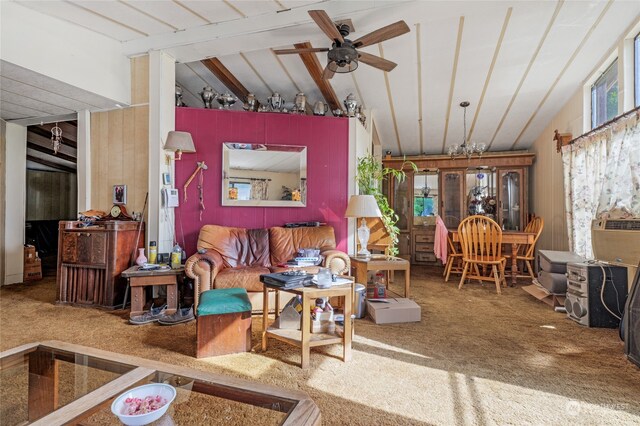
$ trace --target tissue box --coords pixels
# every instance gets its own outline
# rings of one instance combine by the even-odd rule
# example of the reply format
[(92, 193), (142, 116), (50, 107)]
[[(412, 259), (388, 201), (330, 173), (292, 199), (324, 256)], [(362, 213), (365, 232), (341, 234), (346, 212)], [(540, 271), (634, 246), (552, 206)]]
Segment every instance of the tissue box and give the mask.
[(372, 320), (377, 324), (414, 322), (419, 322), (421, 319), (421, 309), (419, 305), (410, 299), (404, 298), (391, 298), (383, 300), (367, 300), (367, 311)]
[(335, 333), (335, 323), (332, 311), (317, 314), (315, 314), (315, 318), (312, 317), (311, 326), (311, 333)]

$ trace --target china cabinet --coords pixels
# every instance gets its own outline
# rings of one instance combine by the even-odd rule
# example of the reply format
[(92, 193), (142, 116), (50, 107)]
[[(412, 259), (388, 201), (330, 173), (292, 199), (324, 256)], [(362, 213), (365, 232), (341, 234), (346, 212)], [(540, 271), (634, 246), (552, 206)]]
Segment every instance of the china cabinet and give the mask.
[(400, 183), (392, 178), (382, 186), (391, 205), (399, 218), (398, 225), (400, 229), (399, 244), (400, 256), (410, 259), (413, 264), (440, 264), (432, 251), (435, 237), (435, 214), (440, 215), (448, 229), (456, 229), (462, 219), (468, 216), (476, 214), (486, 215), (494, 220), (505, 230), (521, 230), (525, 227), (529, 213), (528, 174), (534, 159), (534, 154), (526, 152), (510, 152), (506, 153), (491, 153), (469, 159), (458, 159), (454, 160), (447, 156), (426, 156), (387, 158), (383, 160), (384, 167), (399, 168), (406, 161), (413, 161), (418, 169), (418, 173), (405, 166), (406, 179)]

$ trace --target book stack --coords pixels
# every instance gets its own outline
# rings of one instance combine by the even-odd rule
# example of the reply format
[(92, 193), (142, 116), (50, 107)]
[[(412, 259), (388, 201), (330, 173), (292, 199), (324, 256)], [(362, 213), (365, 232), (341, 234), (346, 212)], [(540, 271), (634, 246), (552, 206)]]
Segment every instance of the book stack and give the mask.
[(282, 273), (273, 273), (267, 274), (260, 275), (260, 281), (266, 284), (271, 285), (277, 286), (284, 289), (288, 289), (300, 287), (311, 284), (313, 278), (313, 274), (293, 275), (289, 275)]
[(321, 262), (321, 258), (319, 257), (295, 257), (295, 258), (288, 261), (286, 263), (287, 266), (294, 266), (301, 267), (312, 266), (316, 266)]

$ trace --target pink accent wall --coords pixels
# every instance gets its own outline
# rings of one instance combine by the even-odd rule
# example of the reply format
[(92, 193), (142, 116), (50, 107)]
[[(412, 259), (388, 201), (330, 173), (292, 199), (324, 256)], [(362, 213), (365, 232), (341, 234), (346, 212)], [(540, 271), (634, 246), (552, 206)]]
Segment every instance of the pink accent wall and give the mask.
[[(349, 130), (348, 119), (272, 113), (260, 113), (189, 108), (176, 108), (176, 130), (191, 132), (197, 153), (182, 155), (182, 161), (176, 161), (175, 184), (180, 194), (180, 207), (176, 208), (176, 238), (181, 245), (185, 242), (187, 254), (194, 254), (200, 228), (206, 224), (251, 228), (263, 228), (283, 225), (288, 222), (313, 221), (325, 222), (334, 227), (338, 249), (347, 251), (347, 220), (343, 217), (348, 201), (348, 168)], [(307, 146), (307, 206), (295, 208), (271, 207), (237, 207), (221, 205), (222, 147), (223, 142), (299, 145)], [(196, 167), (196, 162), (204, 160), (209, 168), (204, 173), (204, 200), (205, 208), (199, 220), (198, 177), (194, 179), (187, 189), (187, 203), (183, 197), (183, 185)]]

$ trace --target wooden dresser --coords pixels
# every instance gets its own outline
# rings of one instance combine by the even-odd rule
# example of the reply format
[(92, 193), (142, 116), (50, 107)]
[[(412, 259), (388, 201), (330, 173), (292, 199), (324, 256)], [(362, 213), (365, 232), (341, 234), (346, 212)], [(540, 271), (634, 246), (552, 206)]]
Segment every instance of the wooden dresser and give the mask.
[[(81, 227), (81, 221), (59, 221), (59, 231), (57, 273), (57, 302), (81, 305), (86, 305), (112, 309), (122, 305), (127, 281), (119, 275), (128, 268), (135, 248), (144, 246), (144, 223), (132, 221), (113, 221), (100, 222), (90, 227)], [(137, 244), (138, 226), (142, 226)]]
[(421, 226), (415, 226), (413, 229), (413, 264), (438, 265), (434, 252), (435, 230), (435, 225), (425, 225)]

